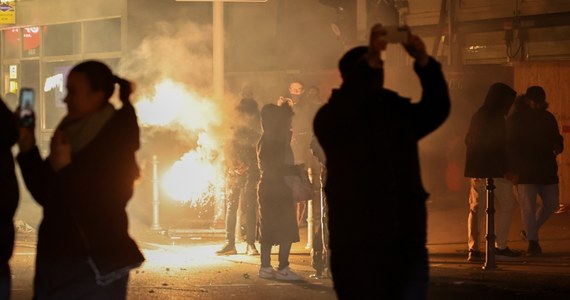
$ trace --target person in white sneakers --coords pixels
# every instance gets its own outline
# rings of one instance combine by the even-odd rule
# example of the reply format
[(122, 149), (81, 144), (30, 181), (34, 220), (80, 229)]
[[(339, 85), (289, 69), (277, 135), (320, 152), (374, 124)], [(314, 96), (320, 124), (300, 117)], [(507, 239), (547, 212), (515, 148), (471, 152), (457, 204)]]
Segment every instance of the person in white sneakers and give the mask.
[[(300, 276), (291, 271), (289, 267), (289, 256), (292, 243), (300, 241), (296, 216), (295, 203), (292, 190), (285, 181), (285, 177), (299, 174), (299, 170), (294, 164), (293, 152), (291, 148), (291, 123), (293, 112), (289, 105), (266, 104), (261, 111), (261, 121), (263, 133), (257, 147), (258, 161), (261, 175), (258, 187), (259, 219), (259, 227), (260, 255), (261, 265), (259, 273), (259, 278), (283, 280), (302, 280)], [(273, 269), (271, 262), (271, 250), (273, 245), (279, 245), (279, 264), (277, 269)]]

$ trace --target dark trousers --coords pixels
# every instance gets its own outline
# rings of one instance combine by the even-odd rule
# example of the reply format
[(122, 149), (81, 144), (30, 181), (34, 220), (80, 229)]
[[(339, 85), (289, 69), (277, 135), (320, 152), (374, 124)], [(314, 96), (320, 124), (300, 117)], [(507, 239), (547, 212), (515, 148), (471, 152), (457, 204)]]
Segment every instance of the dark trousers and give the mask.
[[(289, 266), (289, 259), (290, 251), (293, 243), (287, 243), (285, 244), (280, 244), (279, 247), (278, 259), (279, 261), (278, 269), (280, 270), (288, 266)], [(262, 243), (260, 249), (260, 253), (261, 267), (271, 267), (271, 255), (272, 245), (268, 244)]]
[(411, 300), (427, 300), (429, 273), (427, 250), (422, 255), (411, 257), (386, 257), (368, 248), (360, 248), (356, 251), (341, 249), (331, 249), (329, 254), (334, 288), (339, 300), (350, 299), (364, 299)]
[(246, 238), (246, 242), (249, 244), (254, 244), (256, 237), (257, 215), (257, 186), (259, 177), (255, 171), (244, 175), (231, 177), (230, 188), (226, 203), (226, 217), (225, 221), (226, 243), (235, 244), (238, 207), (241, 208), (245, 221), (244, 226)]

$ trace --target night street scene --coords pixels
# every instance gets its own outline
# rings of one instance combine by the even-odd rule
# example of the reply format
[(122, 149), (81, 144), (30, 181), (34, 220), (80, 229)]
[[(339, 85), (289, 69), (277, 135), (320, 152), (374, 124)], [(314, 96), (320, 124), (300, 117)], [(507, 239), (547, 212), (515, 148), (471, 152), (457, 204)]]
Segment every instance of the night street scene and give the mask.
[(350, 299), (429, 300), (570, 299), (570, 85), (570, 0), (236, 0), (0, 0), (0, 300), (89, 299)]

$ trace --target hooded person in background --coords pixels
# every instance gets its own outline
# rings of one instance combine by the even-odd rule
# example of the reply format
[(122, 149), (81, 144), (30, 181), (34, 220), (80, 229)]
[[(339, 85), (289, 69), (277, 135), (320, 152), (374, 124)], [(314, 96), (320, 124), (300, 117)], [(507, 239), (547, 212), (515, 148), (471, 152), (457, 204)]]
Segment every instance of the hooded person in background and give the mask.
[(506, 117), (516, 97), (516, 92), (506, 84), (498, 82), (491, 85), (489, 89), (483, 104), (472, 117), (465, 140), (467, 148), (466, 155), (465, 176), (470, 178), (469, 208), (468, 223), (468, 261), (482, 261), (485, 255), (480, 251), (481, 231), (482, 223), (484, 219), (486, 208), (486, 178), (493, 178), (495, 186), (496, 222), (495, 232), (496, 236), (495, 247), (495, 253), (497, 260), (510, 260), (520, 257), (520, 253), (512, 251), (507, 245), (508, 237), (515, 201), (507, 160), (507, 154)]
[[(513, 174), (513, 179), (521, 211), (521, 218), (523, 226), (522, 236), (528, 241), (527, 256), (538, 256), (542, 254), (542, 249), (539, 243), (539, 230), (546, 221), (559, 207), (559, 186), (558, 167), (556, 158), (563, 150), (563, 138), (559, 130), (558, 124), (554, 115), (547, 110), (546, 94), (543, 88), (539, 86), (531, 86), (527, 90), (523, 98), (528, 106), (528, 109), (521, 109), (510, 116), (507, 123), (508, 151), (509, 161)], [(542, 201), (537, 210), (537, 196), (541, 196)]]
[[(265, 279), (290, 280), (299, 280), (303, 279), (289, 268), (289, 257), (292, 243), (300, 241), (299, 231), (296, 219), (295, 204), (292, 188), (286, 183), (286, 177), (299, 174), (302, 170), (294, 165), (293, 152), (291, 145), (291, 124), (294, 113), (289, 105), (278, 106), (274, 104), (265, 104), (261, 110), (261, 122), (263, 132), (257, 147), (258, 162), (261, 175), (258, 188), (260, 257), (261, 264), (258, 277)], [(279, 245), (278, 266), (275, 270), (271, 264), (271, 250), (274, 245)]]
[(13, 219), (18, 205), (19, 197), (19, 189), (15, 170), (14, 159), (12, 153), (12, 148), (15, 144), (18, 138), (18, 128), (17, 121), (13, 113), (6, 105), (2, 99), (0, 99), (0, 198), (0, 299), (10, 299), (11, 291), (11, 272), (9, 262), (13, 252), (15, 233)]
[(409, 55), (415, 59), (414, 67), (423, 89), (421, 100), (416, 104), (383, 87), (383, 62), (380, 56), (387, 46), (385, 28), (378, 24), (372, 28), (369, 46), (359, 46), (348, 51), (339, 61), (339, 68), (343, 81), (339, 89), (334, 90), (330, 99), (317, 113), (314, 122), (314, 132), (325, 154), (327, 171), (325, 187), (329, 218), (330, 264), (334, 288), (339, 299), (426, 299), (428, 286), (427, 219), (425, 201), (429, 197), (422, 184), (418, 150), (418, 142), (441, 125), (447, 118), (450, 108), (450, 101), (446, 82), (439, 63), (427, 54), (423, 41), (417, 36), (409, 33), (407, 42), (403, 45)]
[[(33, 128), (20, 128), (18, 161), (26, 186), (34, 198), (43, 207), (43, 217), (38, 234), (34, 284), (34, 299), (126, 299), (130, 270), (141, 265), (144, 259), (136, 243), (129, 235), (126, 207), (133, 194), (135, 181), (140, 174), (135, 155), (140, 146), (138, 121), (135, 110), (129, 99), (132, 92), (132, 83), (114, 75), (106, 65), (97, 61), (85, 61), (73, 67), (67, 78), (67, 94), (64, 100), (67, 106), (67, 114), (58, 126), (52, 138), (49, 156), (43, 160), (36, 144)], [(116, 83), (119, 87), (119, 96), (123, 106), (117, 110), (109, 101), (115, 90)]]

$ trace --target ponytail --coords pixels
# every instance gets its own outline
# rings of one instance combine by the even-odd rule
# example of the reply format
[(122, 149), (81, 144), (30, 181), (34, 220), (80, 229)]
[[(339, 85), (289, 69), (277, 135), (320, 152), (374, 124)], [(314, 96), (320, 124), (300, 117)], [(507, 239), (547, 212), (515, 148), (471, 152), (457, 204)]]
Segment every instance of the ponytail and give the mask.
[(114, 83), (118, 84), (119, 88), (119, 96), (120, 100), (124, 103), (130, 103), (129, 98), (133, 91), (133, 84), (129, 81), (116, 75), (113, 75), (113, 77)]

